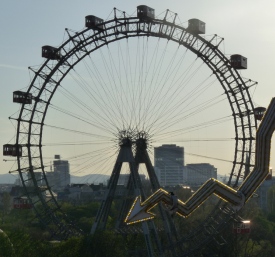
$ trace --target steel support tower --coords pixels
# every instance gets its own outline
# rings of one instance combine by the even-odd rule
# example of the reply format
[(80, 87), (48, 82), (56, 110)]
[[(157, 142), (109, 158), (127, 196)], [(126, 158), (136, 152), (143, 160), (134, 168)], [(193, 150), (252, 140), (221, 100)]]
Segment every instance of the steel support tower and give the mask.
[[(119, 230), (126, 227), (125, 226), (124, 220), (129, 209), (130, 208), (134, 198), (141, 195), (142, 199), (146, 198), (143, 186), (138, 172), (140, 164), (144, 163), (150, 180), (151, 190), (155, 191), (159, 189), (160, 186), (152, 164), (147, 151), (147, 136), (145, 132), (141, 132), (136, 134), (132, 139), (131, 136), (122, 136), (119, 141), (120, 148), (107, 188), (104, 198), (99, 209), (94, 223), (91, 230), (91, 234), (94, 234), (98, 230), (102, 230), (106, 229), (107, 220), (111, 210), (111, 206), (114, 199), (116, 188), (123, 163), (128, 163), (129, 165), (130, 174), (126, 190), (127, 197), (123, 201), (119, 216), (116, 222), (115, 230)], [(166, 249), (163, 249), (155, 224), (152, 220), (146, 221), (141, 224), (144, 236), (148, 254), (148, 256), (164, 256), (164, 253), (167, 249), (170, 253), (170, 256), (177, 256), (176, 250), (172, 247), (170, 247), (177, 238), (176, 230), (170, 216), (164, 210), (160, 205), (159, 211), (164, 230), (167, 238), (167, 244)], [(135, 155), (132, 153), (134, 149)]]

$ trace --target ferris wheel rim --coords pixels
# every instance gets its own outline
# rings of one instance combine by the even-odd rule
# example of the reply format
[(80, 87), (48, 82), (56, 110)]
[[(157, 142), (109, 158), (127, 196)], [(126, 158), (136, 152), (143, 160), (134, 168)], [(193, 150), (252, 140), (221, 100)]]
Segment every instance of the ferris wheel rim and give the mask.
[[(115, 41), (124, 40), (130, 37), (153, 37), (171, 40), (183, 45), (197, 55), (213, 72), (223, 87), (231, 108), (234, 120), (235, 132), (235, 151), (232, 170), (230, 177), (230, 183), (233, 176), (235, 175), (239, 178), (241, 174), (245, 159), (244, 153), (248, 147), (247, 151), (251, 156), (253, 152), (253, 144), (254, 130), (256, 127), (256, 123), (251, 116), (253, 115), (253, 106), (246, 83), (235, 69), (231, 67), (229, 61), (216, 45), (214, 45), (199, 35), (188, 32), (186, 28), (164, 20), (142, 21), (135, 17), (121, 18), (119, 24), (117, 18), (104, 22), (104, 26), (111, 25), (105, 31), (95, 31), (91, 37), (85, 38), (85, 34), (92, 30), (87, 28), (72, 36), (59, 47), (59, 51), (64, 50), (69, 43), (75, 46), (60, 59), (48, 75), (43, 69), (48, 67), (49, 58), (37, 71), (33, 70), (35, 75), (28, 89), (27, 93), (31, 92), (32, 87), (35, 85), (37, 79), (44, 80), (38, 94), (35, 97), (35, 103), (29, 121), (25, 121), (23, 117), (24, 107), (23, 103), (19, 116), (16, 141), (17, 145), (21, 143), (20, 136), (20, 130), (21, 122), (28, 122), (28, 139), (25, 145), (28, 153), (28, 160), (31, 173), (37, 168), (42, 170), (43, 174), (45, 174), (42, 150), (42, 137), (45, 117), (52, 98), (61, 81), (65, 78), (71, 69), (92, 52)], [(41, 101), (40, 97), (46, 88), (48, 83), (57, 83), (46, 102), (43, 100), (46, 106), (43, 113), (40, 123), (33, 119), (35, 112), (40, 111), (38, 106)], [(82, 57), (72, 64), (68, 62), (69, 58), (75, 55), (79, 52), (85, 52), (87, 44), (95, 44), (96, 48), (86, 53)], [(31, 140), (32, 134), (32, 125), (37, 122), (40, 129), (40, 138), (38, 144), (34, 145)], [(38, 147), (41, 166), (39, 168), (32, 164), (32, 147)], [(62, 75), (60, 80), (56, 82), (51, 80), (53, 76), (63, 64), (68, 65), (69, 69)], [(181, 30), (182, 35), (186, 35), (186, 39), (192, 38), (189, 45), (179, 37), (177, 42), (173, 36), (176, 29)], [(219, 71), (220, 67), (224, 68), (226, 72), (231, 74), (229, 78), (233, 78), (238, 86), (237, 88), (230, 87), (233, 82), (229, 83), (222, 72)], [(158, 33), (152, 32), (149, 28), (155, 26), (156, 24), (160, 27), (164, 27), (172, 34)], [(129, 36), (123, 29), (123, 26), (129, 25), (137, 26), (135, 32)], [(24, 181), (21, 172), (23, 172), (20, 163), (20, 159), (18, 156), (18, 170), (24, 185)], [(199, 49), (193, 48), (196, 40), (200, 40), (201, 44)], [(217, 56), (219, 59), (219, 66), (213, 61)], [(109, 41), (105, 41), (108, 36), (115, 37)], [(75, 43), (82, 37), (85, 39), (80, 43)], [(96, 42), (103, 42), (101, 46), (96, 46)], [(235, 171), (236, 165), (239, 165), (239, 170)], [(246, 106), (244, 111), (241, 104)], [(34, 175), (31, 179), (35, 181)], [(148, 25), (148, 30), (144, 29)], [(239, 103), (240, 99), (244, 100)], [(60, 205), (56, 202), (57, 207)], [(110, 35), (107, 34), (110, 30)], [(247, 130), (244, 129), (247, 125)], [(239, 151), (242, 154), (238, 155)], [(237, 128), (241, 126), (242, 129)], [(145, 30), (140, 29), (141, 27)]]

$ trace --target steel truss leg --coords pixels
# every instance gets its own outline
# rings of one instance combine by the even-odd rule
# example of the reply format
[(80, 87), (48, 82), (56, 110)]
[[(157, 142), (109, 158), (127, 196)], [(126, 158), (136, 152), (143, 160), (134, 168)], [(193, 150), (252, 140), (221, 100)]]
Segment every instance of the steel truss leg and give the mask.
[[(138, 171), (138, 165), (135, 165), (132, 172), (131, 171), (132, 177), (133, 185), (135, 192), (135, 196), (137, 196), (141, 195), (141, 196), (144, 201), (146, 197), (143, 189), (142, 184)], [(149, 222), (142, 222), (143, 231), (147, 231), (149, 227), (150, 231), (152, 231), (152, 235), (156, 244), (158, 251), (158, 256), (163, 256), (163, 253), (159, 237), (158, 236), (154, 223), (152, 220), (147, 221)], [(129, 209), (128, 209), (126, 213), (127, 213)], [(149, 235), (149, 230), (148, 233)]]
[[(136, 159), (137, 166), (138, 168), (140, 163), (145, 163), (146, 168), (148, 173), (152, 188), (155, 191), (159, 189), (160, 185), (152, 164), (148, 154), (147, 150), (143, 148), (137, 148)], [(166, 213), (161, 205), (158, 205), (161, 218), (164, 225), (164, 229), (166, 233), (170, 247), (172, 255), (173, 256), (177, 256), (176, 250), (173, 246), (174, 242), (178, 240), (178, 237), (176, 229), (171, 217)], [(173, 236), (175, 241), (173, 242)]]
[[(132, 151), (131, 146), (121, 146), (121, 148), (111, 175), (110, 179), (105, 195), (104, 199), (98, 212), (94, 223), (91, 230), (91, 234), (94, 234), (97, 229), (105, 229), (109, 212), (110, 212), (112, 202), (114, 198), (116, 188), (118, 180), (121, 170), (123, 162), (128, 162), (130, 169), (130, 179), (128, 183), (128, 188), (129, 192), (134, 190), (135, 197), (136, 196), (143, 194), (142, 186), (139, 175), (138, 175), (136, 166)], [(147, 222), (143, 222), (142, 227), (143, 232), (145, 239), (148, 255), (151, 257), (155, 256), (154, 251), (151, 240), (150, 231)], [(159, 256), (162, 256), (161, 250), (158, 248), (161, 246), (160, 242), (157, 237), (157, 233), (155, 230), (153, 234), (159, 251)], [(123, 213), (121, 213), (119, 218), (123, 217)], [(122, 204), (126, 207), (127, 203)], [(117, 224), (121, 223), (119, 220)]]

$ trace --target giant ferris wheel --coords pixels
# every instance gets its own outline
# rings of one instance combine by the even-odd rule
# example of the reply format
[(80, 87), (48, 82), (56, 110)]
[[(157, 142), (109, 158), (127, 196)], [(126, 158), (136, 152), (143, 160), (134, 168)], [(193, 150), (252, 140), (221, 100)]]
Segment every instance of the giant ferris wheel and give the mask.
[[(181, 22), (177, 14), (167, 10), (159, 16), (155, 15), (154, 9), (147, 6), (137, 6), (137, 14), (131, 15), (114, 8), (112, 17), (104, 20), (92, 15), (85, 17), (85, 28), (79, 31), (66, 30), (67, 37), (59, 47), (55, 47), (46, 45), (42, 47), (42, 56), (47, 60), (39, 67), (29, 67), (33, 74), (31, 82), (27, 90), (14, 92), (14, 101), (21, 104), (19, 114), (15, 119), (17, 123), (16, 140), (15, 144), (4, 145), (4, 154), (16, 156), (18, 165), (17, 169), (26, 195), (31, 200), (38, 218), (51, 232), (53, 236), (63, 239), (82, 233), (72, 220), (68, 219), (48, 182), (47, 176), (51, 171), (50, 159), (55, 154), (60, 154), (70, 161), (72, 175), (100, 174), (111, 175), (108, 187), (109, 194), (102, 203), (92, 230), (105, 228), (119, 175), (123, 173), (130, 174), (129, 192), (138, 191), (145, 195), (139, 174), (144, 174), (150, 179), (152, 191), (157, 190), (160, 186), (153, 169), (153, 148), (165, 144), (176, 144), (185, 147), (186, 162), (193, 163), (217, 162), (218, 170), (229, 173), (228, 185), (234, 187), (253, 169), (255, 148), (255, 137), (257, 124), (254, 107), (248, 90), (257, 83), (241, 76), (239, 71), (248, 67), (246, 58), (238, 54), (227, 56), (222, 49), (223, 39), (216, 35), (205, 35), (205, 23), (197, 19), (191, 19), (187, 22)], [(148, 252), (153, 256), (155, 251), (164, 254), (168, 252), (175, 256), (181, 256), (177, 251), (182, 251), (185, 239), (191, 252), (207, 242), (204, 232), (199, 227), (186, 236), (177, 235), (176, 228), (159, 208), (168, 240), (167, 246), (161, 247), (156, 226), (151, 222), (141, 228), (145, 235)], [(216, 218), (215, 233), (230, 216), (229, 210), (216, 212), (216, 208), (203, 223), (207, 223)], [(122, 220), (129, 203), (125, 201), (120, 215)], [(117, 231), (126, 231), (118, 226)], [(191, 233), (196, 239), (191, 240)], [(198, 238), (203, 235), (204, 241)], [(45, 199), (45, 191), (49, 195)], [(153, 244), (157, 250), (151, 249)]]

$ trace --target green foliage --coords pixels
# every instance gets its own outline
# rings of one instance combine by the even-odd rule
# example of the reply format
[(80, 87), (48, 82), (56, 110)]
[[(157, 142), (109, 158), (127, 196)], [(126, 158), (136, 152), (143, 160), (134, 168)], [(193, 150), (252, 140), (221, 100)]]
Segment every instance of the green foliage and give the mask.
[(270, 187), (268, 191), (268, 209), (269, 213), (274, 213), (275, 211), (275, 185), (274, 185)]
[(2, 200), (2, 205), (3, 213), (8, 213), (10, 211), (11, 205), (11, 198), (9, 193), (5, 192), (4, 192)]
[[(8, 237), (0, 234), (0, 257), (82, 257), (90, 256), (97, 257), (109, 257), (131, 256), (131, 251), (139, 251), (143, 256), (146, 251), (146, 247), (143, 234), (141, 233), (127, 235), (123, 236), (113, 232), (113, 230), (98, 231), (93, 235), (89, 235), (90, 230), (99, 207), (99, 203), (92, 203), (85, 205), (74, 205), (70, 203), (63, 203), (62, 208), (70, 219), (77, 221), (77, 225), (85, 231), (87, 236), (71, 238), (66, 241), (58, 242), (51, 242), (50, 234), (47, 230), (43, 230), (39, 225), (32, 210), (12, 210), (5, 216), (4, 223), (1, 228), (7, 233)], [(266, 215), (259, 210), (255, 202), (250, 201), (242, 211), (241, 216), (251, 220), (251, 233), (244, 235), (237, 235), (232, 233), (232, 224), (227, 224), (227, 227), (222, 235), (226, 239), (227, 243), (221, 248), (220, 255), (214, 256), (227, 257), (256, 257), (275, 256), (275, 212), (271, 211)], [(185, 219), (179, 216), (174, 216), (173, 221), (177, 228), (183, 232), (190, 231), (197, 227), (213, 208), (216, 198), (207, 200), (193, 215)], [(115, 200), (112, 205), (112, 215), (117, 215), (121, 207)], [(114, 227), (116, 220), (113, 216), (108, 216), (107, 229)], [(164, 248), (166, 244), (165, 241), (166, 236), (164, 231), (160, 230), (158, 234)], [(159, 214), (155, 220), (156, 227), (161, 226), (162, 222)], [(179, 191), (178, 194), (188, 199), (188, 191)], [(158, 214), (158, 208), (154, 208), (154, 212)]]
[(261, 240), (265, 240), (270, 241), (270, 242), (275, 244), (274, 231), (275, 233), (275, 223), (270, 221), (265, 217), (263, 215), (259, 215), (252, 220), (252, 226), (251, 239), (256, 240), (254, 241), (260, 242)]
[(88, 256), (99, 257), (105, 256), (103, 257), (113, 256), (122, 257), (127, 256), (127, 251), (126, 246), (122, 237), (112, 232), (106, 231), (102, 231), (92, 235), (75, 238), (71, 238), (65, 241), (59, 242), (42, 241), (32, 237), (23, 231), (17, 231), (10, 234), (9, 237), (0, 234), (0, 257), (74, 257), (84, 257)]
[(15, 256), (14, 253), (14, 249), (12, 244), (10, 240), (6, 234), (0, 230), (0, 257), (9, 257), (7, 256), (11, 257)]

